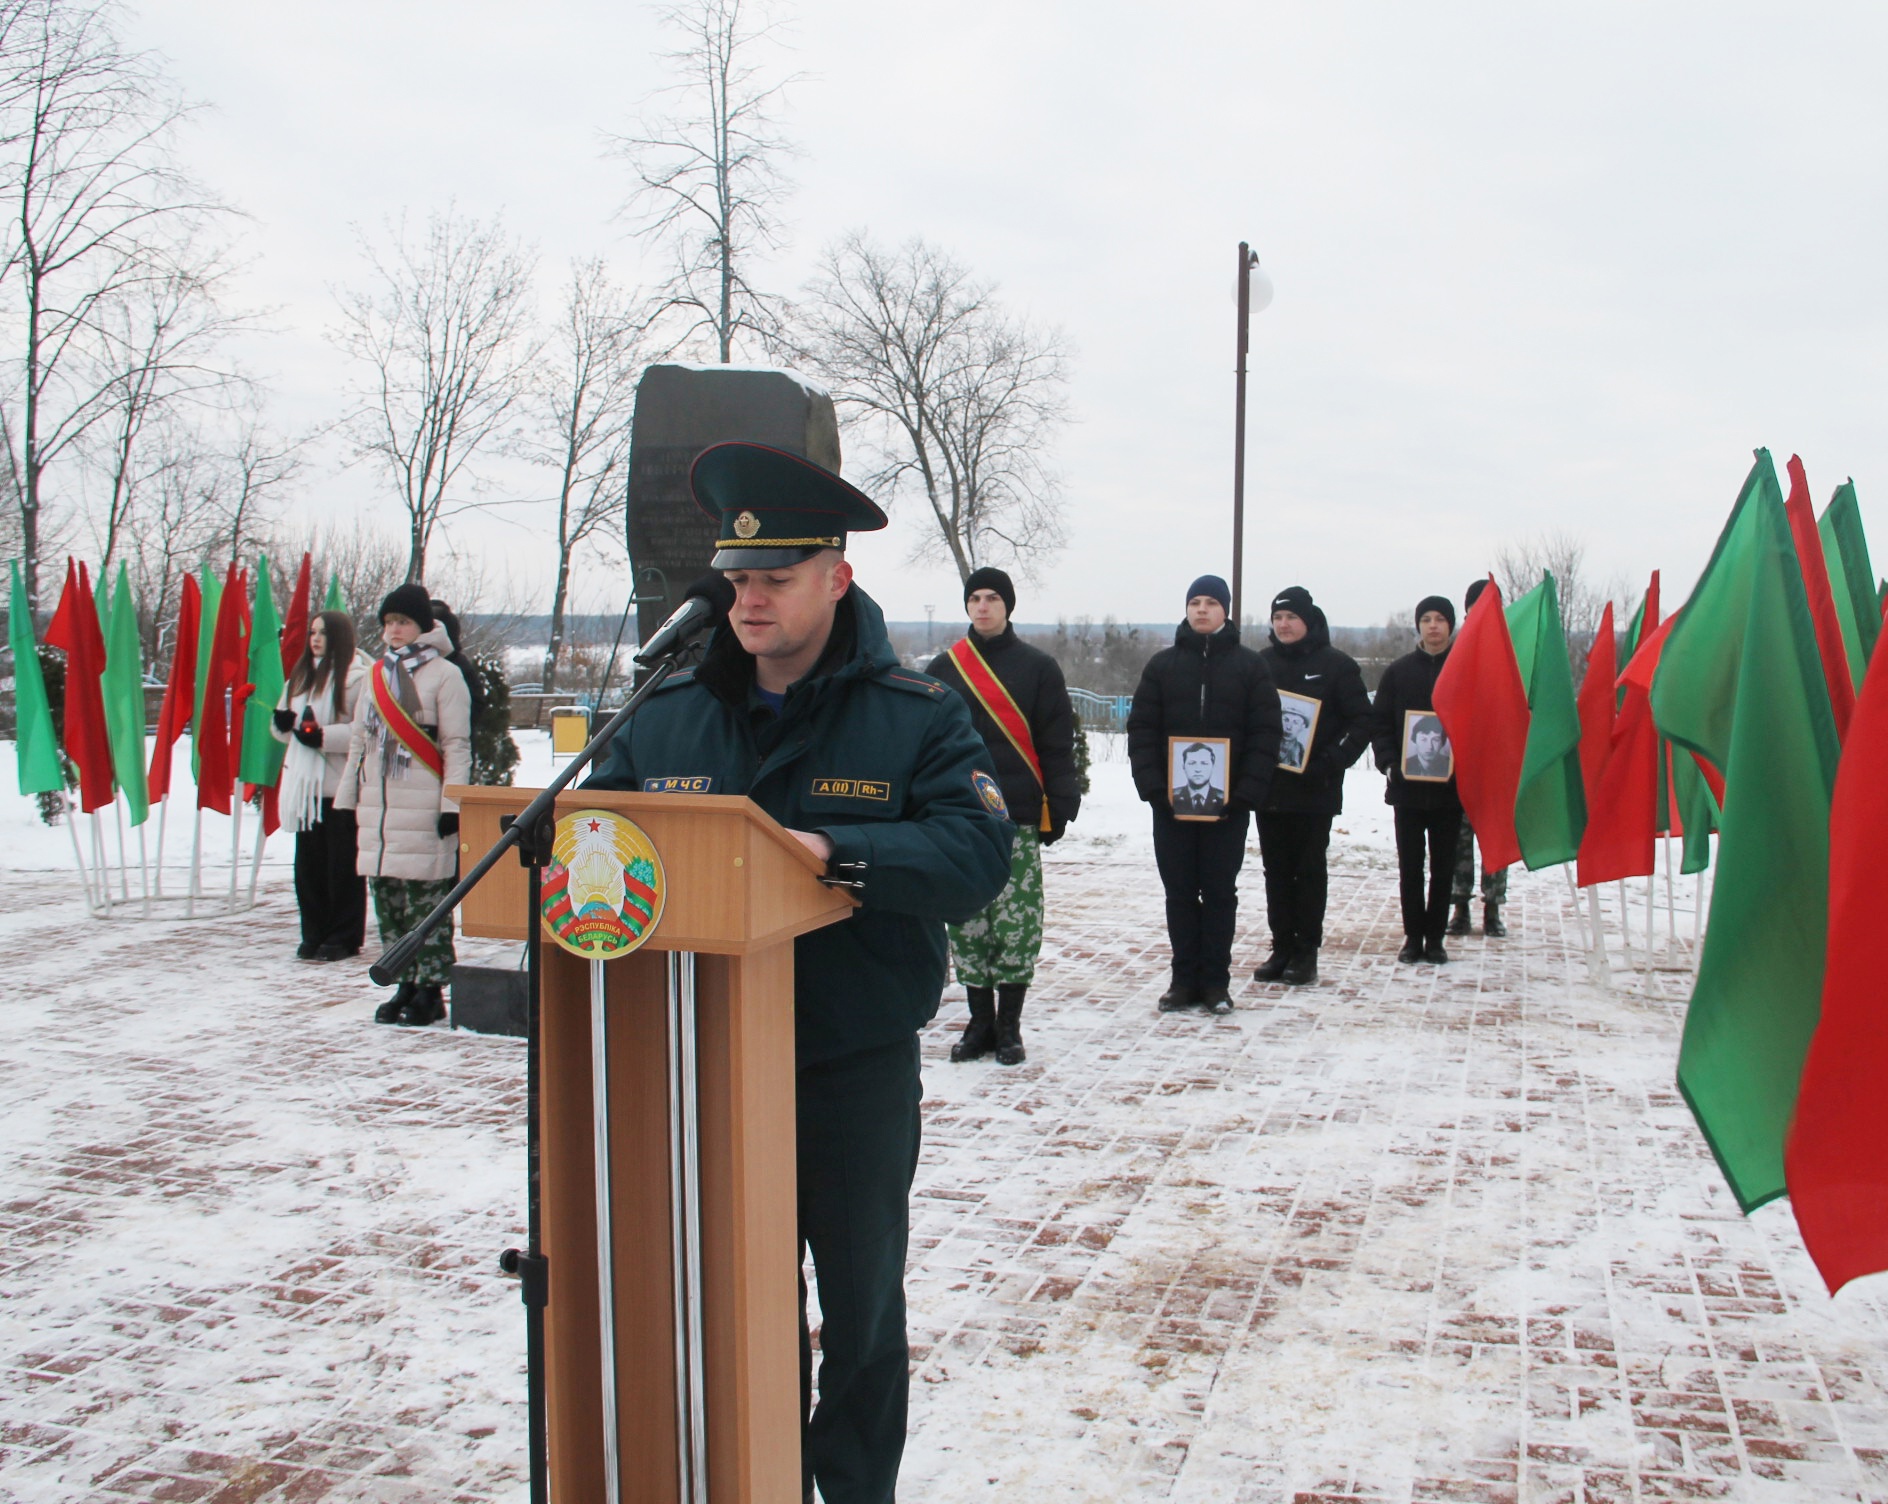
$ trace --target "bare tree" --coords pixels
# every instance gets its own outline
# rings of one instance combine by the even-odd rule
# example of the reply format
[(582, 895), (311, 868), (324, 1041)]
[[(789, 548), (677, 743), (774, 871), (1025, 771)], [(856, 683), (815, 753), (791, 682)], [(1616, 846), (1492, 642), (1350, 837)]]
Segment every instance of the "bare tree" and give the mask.
[(55, 0), (0, 5), (0, 178), (7, 238), (0, 254), (0, 275), (10, 282), (15, 303), (11, 326), (19, 342), (10, 431), (18, 442), (19, 498), (29, 595), (37, 603), (40, 541), (47, 471), (113, 409), (114, 390), (94, 380), (102, 308), (162, 282), (174, 269), (174, 253), (218, 209), (174, 164), (174, 133), (187, 112), (152, 55), (126, 50), (112, 29), (112, 6)]
[(681, 347), (706, 334), (722, 364), (731, 363), (736, 343), (747, 334), (772, 350), (781, 335), (782, 301), (757, 289), (749, 268), (764, 252), (779, 249), (785, 238), (776, 209), (792, 187), (777, 165), (793, 148), (778, 133), (770, 112), (794, 78), (764, 82), (764, 70), (755, 60), (775, 38), (776, 27), (753, 0), (686, 0), (661, 12), (663, 21), (683, 34), (685, 45), (668, 57), (679, 79), (663, 93), (677, 97), (674, 113), (649, 115), (628, 135), (611, 138), (614, 152), (628, 161), (638, 182), (627, 208), (639, 236), (664, 245), (672, 266), (657, 308), (687, 320), (673, 342)]
[(1608, 601), (1623, 600), (1627, 586), (1617, 578), (1603, 582), (1594, 580), (1586, 569), (1585, 542), (1573, 534), (1558, 530), (1502, 547), (1497, 553), (1494, 574), (1506, 601), (1512, 602), (1539, 585), (1544, 575), (1552, 573), (1576, 685), (1583, 676), (1586, 657)]
[(408, 579), (423, 579), (428, 546), (441, 519), (479, 504), (471, 461), (494, 445), (514, 415), (535, 351), (530, 335), (529, 293), (535, 258), (505, 231), (501, 214), (486, 224), (449, 210), (429, 215), (425, 233), (413, 242), (403, 222), (389, 229), (392, 247), (381, 251), (362, 237), (362, 252), (372, 273), (367, 285), (337, 292), (342, 318), (332, 340), (366, 369), (357, 407), (343, 424), (357, 457), (378, 461), (407, 514), (409, 544)]
[(554, 689), (565, 641), (566, 616), (576, 555), (587, 542), (623, 542), (621, 525), (625, 509), (629, 436), (637, 381), (645, 362), (643, 337), (646, 326), (631, 298), (612, 280), (600, 258), (572, 265), (563, 308), (529, 401), (537, 423), (522, 451), (554, 473), (557, 561), (542, 679), (545, 690)]
[(949, 558), (964, 580), (980, 565), (1013, 563), (1030, 576), (1064, 543), (1057, 481), (1045, 458), (1055, 432), (1066, 419), (1067, 348), (1062, 334), (1011, 316), (996, 302), (994, 286), (978, 281), (942, 251), (917, 238), (891, 253), (856, 231), (827, 250), (802, 308), (804, 356), (832, 385), (835, 403), (867, 417), (867, 433), (882, 462), (872, 482), (895, 493), (908, 486), (921, 492), (932, 515), (916, 553)]

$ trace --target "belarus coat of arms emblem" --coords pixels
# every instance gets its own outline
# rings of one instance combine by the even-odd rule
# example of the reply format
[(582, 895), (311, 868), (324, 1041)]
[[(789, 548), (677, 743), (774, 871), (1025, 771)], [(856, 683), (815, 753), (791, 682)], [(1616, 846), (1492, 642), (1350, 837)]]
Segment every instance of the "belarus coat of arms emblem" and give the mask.
[(595, 809), (569, 813), (558, 819), (552, 859), (546, 868), (542, 888), (541, 914), (546, 934), (564, 949), (588, 960), (611, 960), (639, 949), (659, 923), (664, 907), (665, 880), (659, 855), (643, 829), (619, 815)]

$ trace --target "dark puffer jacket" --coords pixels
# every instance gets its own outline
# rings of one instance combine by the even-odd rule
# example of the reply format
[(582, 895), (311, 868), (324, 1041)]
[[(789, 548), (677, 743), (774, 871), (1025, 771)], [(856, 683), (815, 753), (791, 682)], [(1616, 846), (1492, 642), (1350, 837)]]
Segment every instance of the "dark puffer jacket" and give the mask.
[[(1080, 779), (1074, 758), (1075, 718), (1062, 670), (1050, 655), (1018, 639), (1012, 626), (992, 639), (976, 637), (973, 644), (1025, 716), (1046, 786), (1051, 827), (1046, 839), (1056, 840), (1081, 809)], [(936, 656), (926, 671), (951, 687), (965, 700), (975, 728), (983, 739), (1012, 821), (1039, 830), (1044, 791), (1025, 759), (968, 688), (949, 652)]]
[(1344, 775), (1371, 742), (1370, 703), (1356, 660), (1331, 645), (1327, 619), (1319, 607), (1306, 601), (1299, 612), (1307, 627), (1306, 635), (1296, 643), (1284, 644), (1273, 633), (1270, 646), (1259, 653), (1277, 690), (1321, 701), (1311, 743), (1311, 756), (1303, 774), (1280, 768), (1275, 772), (1264, 809), (1276, 813), (1341, 814)]
[(1282, 733), (1278, 696), (1260, 655), (1240, 645), (1237, 624), (1229, 623), (1214, 635), (1203, 636), (1183, 622), (1177, 628), (1174, 645), (1155, 654), (1145, 667), (1134, 696), (1127, 726), (1131, 771), (1139, 797), (1165, 810), (1169, 797), (1168, 739), (1177, 736), (1227, 737), (1231, 742), (1229, 800), (1235, 811), (1262, 809), (1270, 787)]
[(1376, 692), (1371, 723), (1371, 739), (1377, 768), (1389, 776), (1384, 802), (1413, 809), (1461, 807), (1454, 777), (1444, 783), (1408, 782), (1401, 772), (1402, 737), (1406, 711), (1433, 711), (1433, 690), (1451, 649), (1432, 655), (1419, 647), (1392, 663), (1385, 671)]

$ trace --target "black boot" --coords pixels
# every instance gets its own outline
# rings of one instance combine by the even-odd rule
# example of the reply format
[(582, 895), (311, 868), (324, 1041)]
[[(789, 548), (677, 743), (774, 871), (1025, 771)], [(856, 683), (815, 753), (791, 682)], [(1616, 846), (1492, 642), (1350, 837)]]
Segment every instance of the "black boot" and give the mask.
[(1441, 937), (1436, 937), (1426, 941), (1423, 946), (1420, 959), (1425, 962), (1439, 965), (1449, 963), (1449, 958)]
[(1499, 905), (1484, 902), (1483, 909), (1483, 935), (1490, 938), (1501, 938), (1506, 936), (1507, 930), (1500, 917)]
[(1408, 936), (1396, 959), (1402, 963), (1416, 963), (1423, 959), (1423, 942), (1419, 937)]
[(997, 1064), (1011, 1066), (1025, 1062), (1026, 1052), (1020, 1035), (1020, 1018), (1027, 990), (1024, 985), (1005, 985), (999, 987), (995, 1023)]
[(959, 1040), (951, 1046), (949, 1057), (952, 1062), (960, 1063), (980, 1059), (998, 1045), (993, 990), (987, 987), (966, 987), (970, 1018)]
[(1275, 941), (1271, 953), (1266, 961), (1256, 968), (1253, 974), (1254, 980), (1262, 982), (1275, 982), (1284, 978), (1292, 958), (1291, 946), (1281, 944)]
[(1468, 901), (1456, 902), (1446, 928), (1447, 936), (1466, 936), (1470, 934), (1472, 927)]
[(418, 985), (410, 981), (403, 981), (398, 986), (393, 996), (380, 1005), (373, 1016), (376, 1023), (391, 1024), (400, 1022), (402, 1014), (412, 1000)]
[(1158, 999), (1158, 1008), (1160, 1012), (1183, 1011), (1200, 1001), (1199, 990), (1189, 985), (1184, 985), (1176, 981)]
[(395, 1021), (403, 1026), (416, 1027), (427, 1026), (445, 1017), (445, 1006), (441, 987), (434, 984), (424, 984), (416, 987), (413, 995)]
[(1282, 973), (1282, 979), (1288, 986), (1305, 986), (1315, 984), (1318, 978), (1317, 963), (1317, 947), (1300, 949), (1292, 957)]

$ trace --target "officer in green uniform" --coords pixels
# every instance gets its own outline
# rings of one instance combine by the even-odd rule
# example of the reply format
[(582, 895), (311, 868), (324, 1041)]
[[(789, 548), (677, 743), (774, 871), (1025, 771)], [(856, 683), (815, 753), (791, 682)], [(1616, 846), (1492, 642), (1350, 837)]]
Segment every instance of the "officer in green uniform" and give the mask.
[[(946, 926), (982, 911), (1006, 885), (1013, 828), (985, 749), (960, 698), (931, 677), (899, 666), (877, 605), (853, 584), (844, 534), (883, 528), (887, 518), (865, 495), (809, 460), (758, 444), (722, 443), (701, 452), (690, 473), (696, 503), (721, 523), (714, 565), (735, 588), (735, 605), (696, 669), (671, 676), (616, 738), (588, 787), (657, 792), (670, 788), (750, 797), (828, 864), (828, 880), (849, 886), (862, 903), (850, 917), (795, 941), (799, 1231), (803, 1250), (812, 1250), (822, 1312), (819, 1402), (804, 1430), (802, 1483), (809, 1501), (815, 1481), (826, 1504), (890, 1504), (907, 1428), (908, 1352), (903, 1285), (911, 1187), (920, 1145), (918, 1029), (936, 1014), (946, 974)], [(802, 1290), (802, 1392), (810, 1407), (811, 1361)]]

